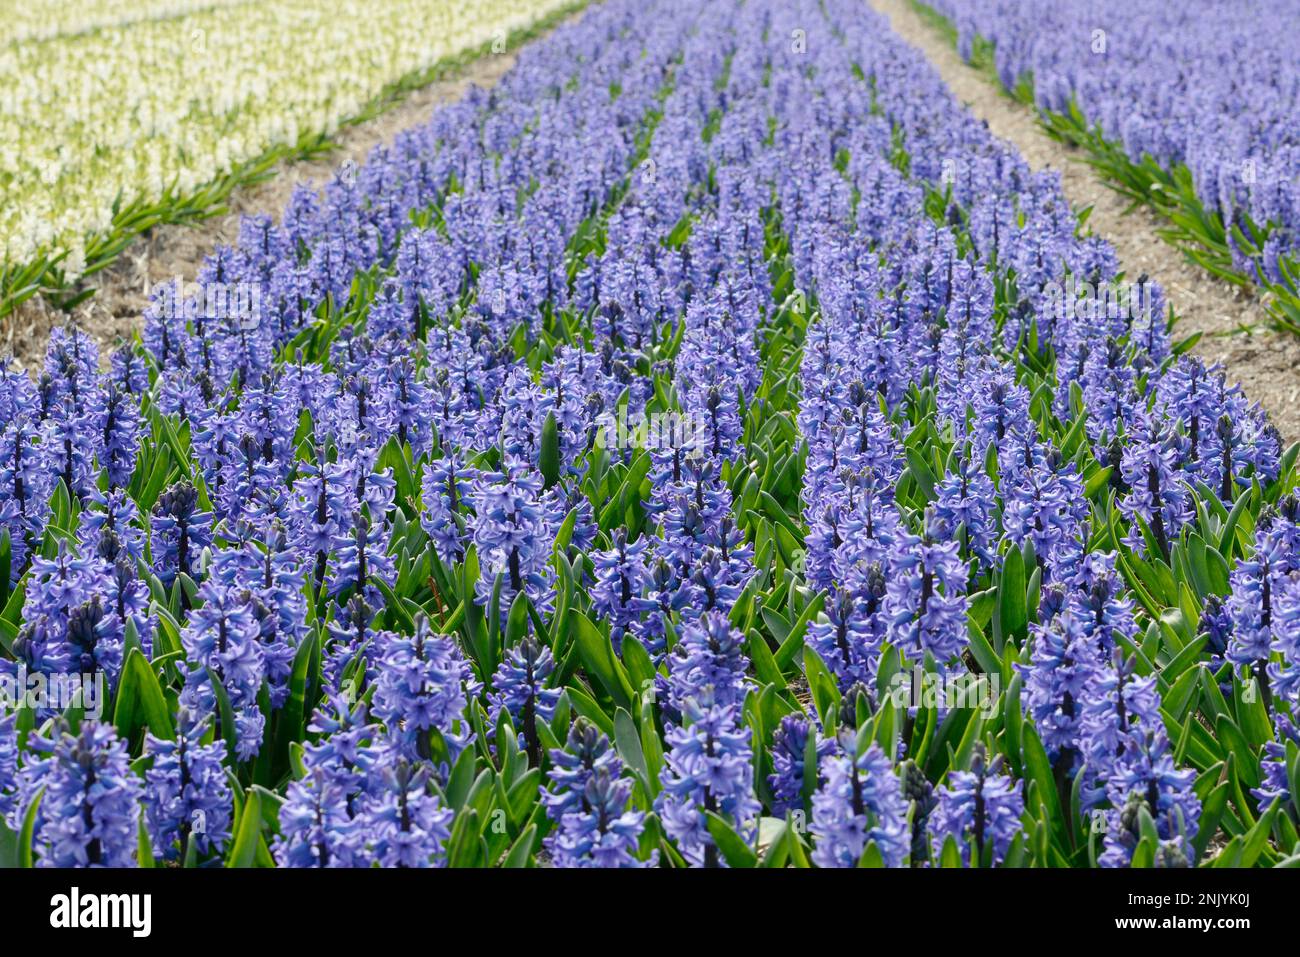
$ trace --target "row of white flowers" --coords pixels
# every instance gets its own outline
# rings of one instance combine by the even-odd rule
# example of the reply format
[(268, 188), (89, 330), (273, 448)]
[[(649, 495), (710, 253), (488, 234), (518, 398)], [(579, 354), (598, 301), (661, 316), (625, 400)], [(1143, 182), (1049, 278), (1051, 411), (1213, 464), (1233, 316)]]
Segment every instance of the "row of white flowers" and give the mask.
[(88, 32), (106, 27), (123, 26), (136, 22), (177, 17), (205, 8), (249, 5), (250, 0), (0, 0), (0, 45), (26, 40), (40, 40)]
[[(22, 264), (53, 252), (68, 252), (63, 268), (73, 278), (84, 268), (86, 237), (104, 235), (112, 226), (114, 201), (154, 203), (190, 194), (277, 146), (297, 143), (301, 135), (334, 131), (342, 120), (357, 114), (388, 84), (463, 51), (499, 41), (572, 0), (265, 0), (197, 3), (180, 0), (104, 0), (81, 5), (55, 0), (43, 27), (29, 14), (3, 28), (17, 40), (0, 41), (0, 263)], [(0, 13), (21, 9), (23, 0), (0, 0)]]

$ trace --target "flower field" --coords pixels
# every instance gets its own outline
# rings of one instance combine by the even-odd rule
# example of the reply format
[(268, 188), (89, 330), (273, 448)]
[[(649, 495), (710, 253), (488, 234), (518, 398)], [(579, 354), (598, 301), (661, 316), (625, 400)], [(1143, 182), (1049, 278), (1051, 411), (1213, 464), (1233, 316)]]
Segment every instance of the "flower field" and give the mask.
[(1300, 141), (1295, 120), (1300, 111), (1300, 70), (1293, 43), (1300, 26), (1300, 9), (1286, 0), (1195, 0), (1189, 3), (1148, 5), (1108, 0), (1077, 0), (1049, 5), (1026, 0), (995, 4), (964, 0), (935, 0), (922, 8), (942, 17), (965, 58), (991, 70), (1005, 89), (1039, 108), (1051, 133), (1084, 148), (1116, 188), (1135, 201), (1151, 205), (1168, 219), (1167, 237), (1216, 276), (1271, 292), (1273, 315), (1283, 327), (1300, 334)]
[[(321, 4), (304, 0), (184, 3), (150, 0), (90, 3), (0, 4), (0, 311), (0, 317), (38, 291), (61, 293), (71, 282), (108, 264), (133, 237), (155, 224), (203, 217), (219, 206), (235, 185), (261, 176), (279, 157), (321, 149), (339, 125), (365, 114), (379, 99), (465, 51), (495, 43), (502, 50), (511, 36), (566, 6), (561, 0), (394, 0)], [(371, 28), (354, 38), (348, 25), (364, 19)]]
[[(158, 289), (135, 339), (108, 353), (71, 324), (52, 335), (43, 373), (0, 372), (0, 692), (27, 689), (0, 710), (0, 865), (48, 867), (1269, 867), (1300, 862), (1300, 501), (1296, 456), (1256, 404), (1179, 341), (1157, 282), (1123, 274), (1112, 247), (1088, 233), (1052, 174), (1036, 172), (957, 103), (929, 64), (859, 0), (606, 0), (527, 47), (496, 89), (474, 89), (316, 191), (299, 189), (278, 218), (248, 217), (236, 245), (213, 250), (190, 292)], [(367, 13), (386, 56), (406, 32)], [(295, 122), (290, 109), (248, 114), (251, 125)], [(505, 18), (540, 5), (499, 3)]]

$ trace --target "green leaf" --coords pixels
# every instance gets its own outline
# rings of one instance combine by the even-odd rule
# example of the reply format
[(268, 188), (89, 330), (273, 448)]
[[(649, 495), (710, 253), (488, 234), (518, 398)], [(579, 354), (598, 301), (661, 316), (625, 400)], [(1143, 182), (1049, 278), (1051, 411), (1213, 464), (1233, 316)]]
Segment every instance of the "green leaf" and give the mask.
[(1234, 693), (1236, 714), (1240, 728), (1252, 747), (1256, 748), (1273, 739), (1272, 726), (1256, 678), (1252, 675), (1248, 680), (1248, 684), (1243, 685), (1239, 677), (1234, 677)]
[(649, 788), (649, 773), (639, 734), (632, 716), (622, 708), (617, 708), (614, 719), (616, 748), (625, 765), (638, 775), (644, 784)]
[(1218, 544), (1218, 551), (1224, 556), (1230, 558), (1233, 553), (1237, 530), (1242, 515), (1245, 511), (1250, 501), (1250, 493), (1242, 493), (1238, 498), (1232, 508), (1222, 530)]
[(615, 735), (615, 730), (613, 722), (600, 706), (589, 695), (570, 684), (566, 690), (575, 711), (598, 726), (606, 736), (612, 739)]
[(261, 799), (258, 792), (250, 790), (247, 794), (239, 820), (234, 832), (235, 838), (226, 860), (226, 868), (252, 868), (256, 856), (262, 828)]
[(1196, 836), (1193, 840), (1195, 855), (1194, 863), (1201, 859), (1210, 840), (1218, 831), (1218, 825), (1227, 804), (1230, 786), (1225, 780), (1215, 788), (1204, 802)]
[(867, 843), (856, 867), (861, 868), (880, 869), (885, 867), (884, 858), (876, 842), (872, 840)]
[(1023, 556), (1018, 548), (1010, 548), (1005, 556), (999, 589), (1000, 624), (1004, 638), (1015, 638), (1017, 644), (1021, 643), (1027, 633), (1028, 613), (1026, 602), (1026, 577)]
[(1002, 675), (1002, 663), (998, 656), (986, 639), (982, 630), (974, 621), (968, 621), (968, 632), (970, 648), (972, 655), (982, 671), (986, 674)]
[(749, 847), (728, 821), (711, 811), (706, 811), (708, 828), (716, 846), (731, 868), (754, 868), (758, 862), (757, 853)]
[(1252, 867), (1266, 848), (1272, 827), (1273, 820), (1277, 814), (1281, 805), (1281, 798), (1276, 796), (1265, 812), (1246, 835), (1242, 845), (1242, 853), (1238, 866), (1245, 868)]
[(939, 867), (947, 869), (960, 869), (963, 865), (960, 850), (954, 838), (950, 834), (945, 840), (941, 849)]
[(537, 825), (529, 824), (519, 836), (510, 850), (502, 864), (503, 868), (514, 869), (530, 867), (537, 834)]
[(1052, 771), (1052, 767), (1034, 726), (1028, 722), (1024, 722), (1021, 729), (1022, 757), (1025, 775), (1037, 785), (1038, 796), (1046, 811), (1053, 830), (1059, 831), (1063, 817), (1059, 794)]
[(573, 636), (585, 668), (619, 707), (631, 709), (634, 693), (623, 667), (615, 655), (609, 637), (603, 633), (581, 612), (571, 609), (570, 616)]
[(124, 663), (114, 710), (113, 723), (122, 737), (129, 741), (136, 741), (140, 732), (147, 728), (155, 737), (166, 740), (174, 737), (170, 714), (166, 699), (152, 667), (138, 648), (132, 647)]
[(811, 696), (824, 725), (833, 723), (833, 716), (838, 705), (840, 697), (836, 684), (825, 664), (812, 648), (806, 647), (804, 651), (805, 674)]
[(149, 869), (156, 867), (151, 842), (143, 816), (141, 816), (137, 828), (137, 867)]
[(318, 633), (314, 628), (299, 645), (296, 651), (289, 682), (289, 694), (277, 717), (275, 744), (275, 767), (281, 771), (287, 764), (289, 746), (291, 742), (304, 740), (305, 732), (304, 722), (307, 709), (308, 670), (316, 647)]
[(548, 412), (543, 424), (538, 461), (539, 470), (544, 478), (546, 488), (552, 487), (559, 479), (561, 467), (558, 432), (558, 426), (553, 412)]
[(468, 808), (456, 816), (452, 828), (452, 832), (447, 844), (447, 860), (449, 868), (459, 868), (472, 867), (479, 855), (480, 842), (479, 812), (474, 808)]
[(24, 816), (18, 837), (19, 868), (33, 868), (33, 842), (35, 826), (39, 807), (44, 794), (44, 785), (42, 785), (35, 794)]
[(1259, 787), (1260, 781), (1260, 770), (1258, 758), (1235, 722), (1227, 715), (1222, 714), (1215, 725), (1217, 739), (1235, 754), (1237, 771), (1242, 782), (1251, 788)]
[(746, 648), (752, 661), (755, 673), (762, 683), (774, 685), (779, 689), (785, 689), (786, 681), (779, 667), (765, 638), (755, 629), (750, 629), (747, 634)]
[(634, 690), (643, 690), (647, 687), (647, 683), (652, 686), (654, 681), (656, 670), (643, 644), (635, 640), (629, 641), (625, 639), (622, 644), (622, 660), (626, 670), (628, 678)]

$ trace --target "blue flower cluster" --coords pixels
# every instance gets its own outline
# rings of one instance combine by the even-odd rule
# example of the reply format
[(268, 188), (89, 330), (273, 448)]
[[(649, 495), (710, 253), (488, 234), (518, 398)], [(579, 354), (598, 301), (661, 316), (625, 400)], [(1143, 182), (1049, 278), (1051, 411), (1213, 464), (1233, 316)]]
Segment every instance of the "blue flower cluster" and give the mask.
[[(475, 88), (317, 192), (297, 189), (280, 219), (247, 218), (236, 242), (206, 259), (198, 283), (258, 282), (266, 310), (257, 324), (155, 299), (138, 341), (101, 358), (86, 333), (60, 329), (37, 381), (0, 367), (0, 677), (102, 678), (114, 724), (94, 720), (86, 702), (54, 701), (15, 716), (0, 702), (0, 812), (12, 825), (35, 813), (34, 856), (41, 864), (219, 863), (239, 835), (262, 829), (256, 860), (294, 868), (535, 864), (563, 867), (732, 866), (764, 862), (848, 866), (1200, 863), (1229, 800), (1234, 823), (1256, 819), (1293, 781), (1300, 699), (1300, 524), (1294, 457), (1238, 388), (1171, 345), (1158, 291), (1147, 314), (1096, 317), (1055, 310), (1052, 289), (1079, 278), (1109, 289), (1123, 282), (1113, 249), (1082, 229), (1053, 175), (1037, 174), (958, 105), (923, 60), (855, 0), (609, 0), (527, 49), (493, 92)], [(1287, 854), (1289, 810), (1261, 859)], [(1219, 784), (1230, 756), (1251, 794)], [(1051, 787), (1070, 826), (1042, 820)], [(1086, 814), (1105, 839), (1078, 842)]]

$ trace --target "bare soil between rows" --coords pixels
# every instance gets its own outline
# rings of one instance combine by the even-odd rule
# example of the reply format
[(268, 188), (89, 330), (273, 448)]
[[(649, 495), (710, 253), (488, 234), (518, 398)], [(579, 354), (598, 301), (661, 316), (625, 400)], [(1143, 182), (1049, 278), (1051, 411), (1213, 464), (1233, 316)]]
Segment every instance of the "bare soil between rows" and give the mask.
[(492, 87), (516, 62), (516, 50), (478, 58), (450, 77), (413, 91), (389, 110), (367, 121), (342, 128), (334, 137), (335, 148), (310, 160), (287, 161), (276, 166), (267, 180), (234, 190), (225, 205), (225, 212), (193, 224), (159, 226), (138, 237), (113, 264), (86, 280), (85, 288), (95, 288), (96, 294), (70, 311), (64, 311), (38, 296), (26, 301), (0, 325), (0, 355), (12, 352), (16, 366), (37, 370), (42, 364), (50, 330), (70, 320), (95, 338), (105, 352), (133, 333), (148, 302), (149, 289), (178, 276), (190, 283), (205, 257), (218, 246), (235, 244), (242, 216), (264, 214), (278, 220), (299, 183), (320, 189), (347, 159), (361, 165), (375, 145), (390, 145), (398, 133), (428, 121), (437, 106), (460, 99), (471, 86)]
[(966, 64), (947, 41), (918, 15), (908, 0), (870, 0), (872, 6), (889, 19), (895, 31), (928, 58), (956, 97), (998, 137), (1012, 144), (1035, 170), (1046, 169), (1060, 172), (1065, 196), (1076, 209), (1093, 207), (1087, 226), (1114, 246), (1128, 278), (1135, 279), (1143, 273), (1161, 284), (1179, 319), (1173, 334), (1177, 340), (1199, 332), (1203, 335), (1192, 351), (1208, 362), (1221, 363), (1230, 382), (1240, 382), (1248, 398), (1261, 404), (1288, 444), (1300, 438), (1300, 336), (1273, 330), (1260, 300), (1227, 283), (1217, 280), (1160, 237), (1163, 220), (1145, 206), (1126, 213), (1129, 204), (1088, 165), (1082, 152), (1052, 139), (1038, 123), (1032, 111), (1006, 95), (982, 73)]

